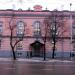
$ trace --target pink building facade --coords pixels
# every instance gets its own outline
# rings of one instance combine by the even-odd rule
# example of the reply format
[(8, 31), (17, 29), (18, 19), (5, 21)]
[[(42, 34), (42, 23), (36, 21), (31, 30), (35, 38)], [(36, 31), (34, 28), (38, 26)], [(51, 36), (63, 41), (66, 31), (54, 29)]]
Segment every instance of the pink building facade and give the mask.
[[(10, 43), (10, 36), (11, 32), (10, 34), (9, 24), (12, 25), (16, 25), (16, 26), (13, 33), (15, 37), (13, 40), (14, 43), (17, 40), (18, 34), (22, 34), (22, 31), (24, 27), (25, 29), (23, 41), (21, 41), (16, 45), (15, 49), (16, 57), (24, 57), (22, 58), (31, 57), (43, 57), (44, 47), (44, 39), (43, 39), (45, 36), (46, 31), (44, 21), (45, 19), (52, 16), (52, 13), (55, 12), (56, 12), (57, 16), (57, 19), (59, 16), (58, 22), (61, 22), (61, 27), (58, 28), (59, 36), (58, 40), (57, 38), (56, 40), (57, 40), (56, 44), (55, 57), (66, 57), (71, 58), (69, 57), (74, 56), (75, 44), (74, 40), (75, 38), (74, 39), (75, 31), (75, 13), (73, 10), (72, 12), (68, 11), (50, 11), (46, 9), (47, 10), (42, 10), (42, 7), (40, 5), (36, 5), (35, 7), (34, 5), (34, 10), (20, 10), (22, 9), (16, 10), (0, 10), (0, 57), (12, 57), (12, 53)], [(52, 56), (52, 50), (53, 44), (51, 40), (51, 37), (50, 40), (46, 40), (46, 46), (45, 44), (46, 49), (45, 53), (47, 58), (48, 57), (51, 58)], [(39, 47), (38, 45), (36, 49), (36, 45), (38, 44), (39, 44)], [(51, 18), (49, 19), (51, 22)], [(11, 20), (11, 24), (10, 22)], [(50, 34), (51, 36), (51, 33)]]

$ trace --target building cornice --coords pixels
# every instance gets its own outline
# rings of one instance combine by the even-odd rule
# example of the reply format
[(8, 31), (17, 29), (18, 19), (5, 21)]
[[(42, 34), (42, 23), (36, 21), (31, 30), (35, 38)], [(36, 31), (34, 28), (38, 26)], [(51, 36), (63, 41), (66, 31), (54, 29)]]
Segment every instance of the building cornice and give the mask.
[[(22, 38), (40, 38), (44, 39), (45, 37), (43, 36), (37, 36), (39, 37), (33, 36), (25, 36)], [(58, 39), (70, 39), (70, 37), (57, 37), (59, 38), (55, 38)], [(4, 35), (0, 37), (5, 38), (10, 38), (10, 36), (8, 35), (6, 36)], [(48, 39), (52, 39), (52, 37), (47, 37), (45, 38)], [(20, 37), (14, 36), (12, 37), (14, 38), (18, 38)], [(74, 37), (73, 39), (75, 39)]]
[[(48, 14), (32, 14), (34, 13), (30, 14), (23, 14), (19, 13), (17, 14), (5, 13), (0, 13), (0, 16), (7, 16), (8, 18), (8, 16), (21, 17), (50, 17), (48, 16), (52, 17), (54, 15)], [(57, 17), (70, 17), (70, 15), (65, 15), (59, 14), (61, 15), (57, 15)], [(75, 17), (75, 15), (72, 16)]]
[(45, 10), (39, 11), (27, 11), (21, 10), (23, 11), (15, 10), (0, 10), (0, 16), (12, 16), (25, 17), (46, 17), (54, 15), (53, 14), (53, 13), (57, 15), (57, 17), (63, 17), (61, 16), (66, 17), (70, 17), (71, 14), (74, 18), (75, 16), (75, 11), (69, 12), (71, 11), (45, 11), (47, 10), (43, 11)]
[(50, 15), (44, 14), (13, 14), (9, 13), (5, 14), (6, 13), (0, 13), (0, 16), (13, 16), (17, 17), (15, 16), (22, 17), (46, 17)]

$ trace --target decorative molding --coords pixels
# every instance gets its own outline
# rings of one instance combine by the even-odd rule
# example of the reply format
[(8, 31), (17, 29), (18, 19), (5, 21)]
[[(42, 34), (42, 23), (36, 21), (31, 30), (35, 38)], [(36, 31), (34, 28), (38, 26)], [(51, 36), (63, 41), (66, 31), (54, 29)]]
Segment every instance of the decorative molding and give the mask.
[[(36, 14), (33, 13), (27, 14), (22, 13), (24, 14), (20, 13), (17, 14), (16, 12), (15, 14), (11, 13), (0, 13), (0, 16), (13, 16), (17, 17), (15, 16), (22, 17), (45, 17), (52, 16), (50, 17), (54, 16), (50, 13), (49, 15), (49, 13), (47, 14), (43, 13), (39, 14), (40, 13)], [(70, 15), (69, 14), (65, 14), (59, 13), (61, 14), (57, 14), (57, 17), (70, 17)], [(74, 13), (73, 16), (72, 14), (73, 18), (75, 17)], [(35, 13), (36, 13), (36, 12), (35, 11)], [(58, 12), (57, 11), (57, 13), (58, 13)]]

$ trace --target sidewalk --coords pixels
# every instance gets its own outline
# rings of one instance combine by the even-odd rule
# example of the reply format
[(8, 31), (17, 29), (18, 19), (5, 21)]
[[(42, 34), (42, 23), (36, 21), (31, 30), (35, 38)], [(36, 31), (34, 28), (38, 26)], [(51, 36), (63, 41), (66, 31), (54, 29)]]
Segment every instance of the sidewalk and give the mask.
[[(53, 59), (49, 59), (43, 60), (43, 58), (23, 58), (25, 59), (21, 58), (18, 58), (14, 61), (21, 62), (19, 61), (24, 62), (73, 62), (75, 61), (67, 60), (63, 60)], [(0, 61), (13, 61), (13, 59), (11, 58), (0, 58)]]

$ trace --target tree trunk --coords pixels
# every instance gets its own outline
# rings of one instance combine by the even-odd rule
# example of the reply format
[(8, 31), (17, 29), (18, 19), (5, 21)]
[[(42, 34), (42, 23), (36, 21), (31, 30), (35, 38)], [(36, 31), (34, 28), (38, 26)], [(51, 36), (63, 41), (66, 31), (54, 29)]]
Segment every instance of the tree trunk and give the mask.
[(54, 43), (53, 46), (54, 44), (53, 49), (52, 56), (53, 60), (55, 57), (54, 57), (55, 55), (55, 51), (56, 47), (55, 48), (56, 42), (54, 39)]
[(16, 60), (16, 55), (15, 54), (14, 47), (12, 47), (13, 57), (14, 60)]
[(46, 53), (45, 42), (44, 45), (44, 60), (46, 60)]
[(52, 55), (52, 59), (56, 58), (54, 57), (55, 53), (55, 47), (54, 45)]

